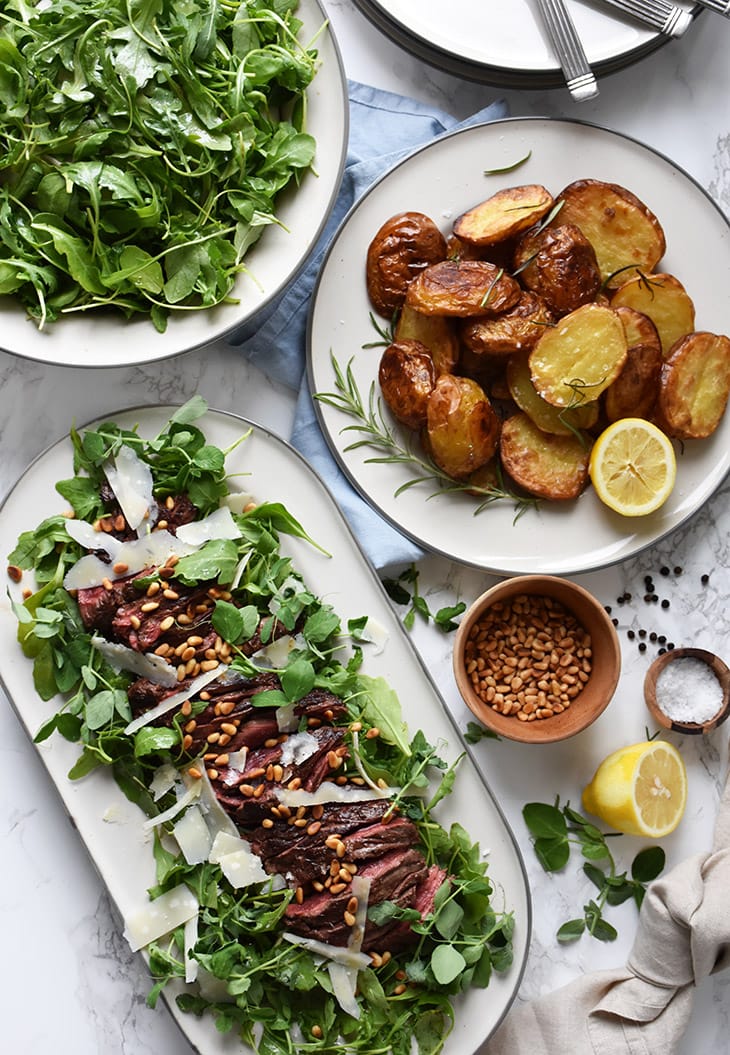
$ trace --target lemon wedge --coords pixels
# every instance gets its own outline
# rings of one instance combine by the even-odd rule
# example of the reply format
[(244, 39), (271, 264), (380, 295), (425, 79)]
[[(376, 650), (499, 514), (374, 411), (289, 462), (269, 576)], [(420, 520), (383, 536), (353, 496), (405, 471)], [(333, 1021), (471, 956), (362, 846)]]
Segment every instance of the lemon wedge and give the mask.
[(641, 418), (622, 418), (613, 423), (602, 432), (593, 445), (589, 466), (590, 479), (601, 501), (615, 511), (625, 516), (642, 516), (657, 510), (669, 497), (676, 479), (676, 459), (671, 440), (654, 424)]
[(680, 822), (686, 806), (687, 782), (685, 765), (677, 749), (666, 741), (651, 741), (631, 745), (613, 752), (599, 766), (591, 782), (585, 787), (582, 798), (584, 809), (622, 833), (655, 838), (660, 838), (672, 832)]

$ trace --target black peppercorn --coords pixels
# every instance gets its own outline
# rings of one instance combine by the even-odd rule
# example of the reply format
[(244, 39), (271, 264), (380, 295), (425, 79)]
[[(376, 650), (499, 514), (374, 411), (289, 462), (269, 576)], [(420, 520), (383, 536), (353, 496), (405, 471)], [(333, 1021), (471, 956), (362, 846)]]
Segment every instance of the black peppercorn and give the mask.
[(647, 647), (645, 642), (641, 641), (643, 642), (640, 642), (638, 647), (640, 652), (645, 652)]
[(666, 566), (662, 566), (660, 569), (660, 574), (663, 576), (668, 576), (670, 572), (670, 568)]
[(663, 599), (661, 603), (661, 607), (664, 609), (668, 609), (670, 606), (670, 601), (667, 599)]
[(683, 570), (681, 566), (675, 566), (673, 570), (674, 570), (674, 574), (678, 576), (681, 575)]

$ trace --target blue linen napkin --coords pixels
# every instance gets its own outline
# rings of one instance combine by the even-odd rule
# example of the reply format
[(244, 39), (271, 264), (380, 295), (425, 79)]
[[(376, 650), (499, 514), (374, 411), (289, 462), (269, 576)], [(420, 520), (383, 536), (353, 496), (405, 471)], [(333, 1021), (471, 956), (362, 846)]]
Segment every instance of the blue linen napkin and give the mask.
[(329, 488), (367, 556), (376, 568), (412, 562), (422, 556), (422, 550), (388, 523), (361, 498), (338, 467), (319, 428), (306, 377), (306, 331), (311, 294), (328, 246), (348, 211), (369, 185), (408, 153), (444, 133), (508, 115), (506, 104), (498, 100), (462, 122), (445, 112), (414, 100), (349, 80), (350, 128), (347, 157), (341, 188), (328, 223), (304, 269), (271, 306), (248, 327), (232, 333), (227, 342), (238, 347), (263, 373), (299, 393), (291, 440)]

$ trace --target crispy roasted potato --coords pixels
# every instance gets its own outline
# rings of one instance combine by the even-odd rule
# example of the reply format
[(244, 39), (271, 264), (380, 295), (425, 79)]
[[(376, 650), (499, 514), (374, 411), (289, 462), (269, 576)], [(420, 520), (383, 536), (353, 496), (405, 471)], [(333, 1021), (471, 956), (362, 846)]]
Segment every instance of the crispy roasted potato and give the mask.
[(598, 402), (585, 403), (580, 406), (559, 408), (545, 401), (538, 393), (532, 381), (527, 355), (511, 357), (507, 366), (507, 380), (511, 397), (520, 409), (527, 414), (536, 426), (543, 431), (557, 435), (575, 435), (576, 430), (589, 429), (597, 422), (599, 414)]
[(501, 190), (458, 217), (453, 226), (454, 235), (465, 242), (477, 246), (490, 246), (517, 235), (544, 217), (553, 205), (553, 197), (544, 186), (534, 184), (511, 187)]
[(496, 452), (499, 435), (499, 419), (486, 395), (477, 383), (468, 378), (442, 374), (437, 381), (428, 401), (427, 413), (426, 446), (432, 458), (443, 471), (456, 479), (463, 479), (488, 462)]
[(601, 393), (611, 385), (622, 369), (627, 355), (627, 343), (624, 328), (616, 311), (598, 304), (586, 304), (561, 319), (556, 326), (546, 329), (529, 356), (529, 364), (533, 384), (541, 397), (556, 407), (565, 407), (597, 400)]
[(666, 244), (664, 232), (659, 220), (639, 198), (622, 186), (593, 179), (583, 179), (570, 184), (555, 198), (562, 205), (554, 224), (573, 224), (581, 230), (595, 250), (602, 281), (613, 286), (626, 280), (627, 268), (635, 267), (645, 271), (652, 271), (664, 255)]
[(545, 328), (553, 324), (555, 319), (542, 297), (529, 291), (525, 291), (513, 308), (493, 318), (477, 318), (464, 321), (460, 327), (460, 335), (465, 346), (476, 355), (493, 356), (508, 356), (533, 348)]
[(452, 373), (458, 361), (460, 348), (454, 321), (443, 316), (425, 315), (404, 304), (395, 327), (395, 338), (398, 342), (409, 339), (420, 341), (430, 352), (437, 375), (444, 373)]
[(446, 239), (447, 248), (446, 257), (448, 259), (457, 261), (466, 260), (479, 260), (485, 258), (483, 250), (479, 247), (472, 245), (460, 239), (453, 234), (449, 234)]
[(426, 425), (428, 399), (436, 383), (436, 374), (429, 350), (417, 340), (403, 340), (392, 344), (386, 348), (381, 358), (379, 369), (379, 381), (384, 400), (396, 419), (413, 430), (419, 430)]
[(514, 271), (519, 273), (521, 282), (531, 290), (541, 296), (556, 315), (562, 316), (587, 303), (594, 301), (601, 287), (601, 280), (595, 252), (591, 244), (578, 227), (572, 224), (559, 224), (535, 231), (527, 231), (518, 241), (514, 256)]
[(730, 338), (700, 330), (679, 340), (662, 366), (658, 405), (658, 421), (668, 434), (679, 439), (702, 439), (711, 435), (718, 426), (725, 411), (730, 391)]
[(366, 261), (366, 280), (368, 295), (373, 306), (380, 315), (390, 318), (403, 303), (407, 288), (412, 279), (426, 267), (446, 258), (446, 240), (436, 224), (425, 214), (418, 212), (404, 212), (395, 215), (386, 221), (375, 235), (368, 249)]
[(661, 342), (655, 326), (649, 317), (641, 312), (627, 306), (618, 306), (614, 308), (620, 318), (626, 334), (628, 348), (640, 345), (653, 345), (661, 354)]
[(525, 413), (517, 413), (503, 422), (500, 443), (500, 454), (504, 469), (515, 482), (531, 494), (543, 498), (559, 501), (574, 499), (583, 491), (588, 481), (589, 467), (590, 442), (583, 442), (575, 436), (560, 436), (543, 432)]
[(496, 315), (513, 307), (519, 299), (522, 290), (517, 282), (494, 265), (485, 261), (468, 261), (460, 262), (447, 260), (430, 266), (420, 273), (408, 286), (406, 301), (408, 306), (427, 315), (440, 315), (452, 317), (462, 317)]
[(655, 326), (647, 316), (628, 307), (621, 307), (616, 310), (626, 333), (628, 347), (626, 360), (619, 375), (603, 395), (603, 413), (607, 424), (624, 417), (652, 418), (658, 395), (662, 360), (661, 343)]
[(612, 294), (611, 303), (612, 308), (630, 307), (651, 319), (657, 330), (661, 343), (663, 356), (666, 358), (675, 342), (695, 329), (695, 311), (693, 302), (680, 281), (671, 274), (658, 273), (650, 275), (638, 275), (625, 282)]

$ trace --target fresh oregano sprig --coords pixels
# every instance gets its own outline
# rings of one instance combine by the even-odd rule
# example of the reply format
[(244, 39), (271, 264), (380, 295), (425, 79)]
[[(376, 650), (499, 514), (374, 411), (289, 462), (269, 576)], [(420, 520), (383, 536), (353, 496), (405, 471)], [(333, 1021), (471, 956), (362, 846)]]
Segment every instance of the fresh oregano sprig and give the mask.
[(653, 846), (640, 851), (633, 859), (630, 872), (619, 872), (608, 845), (608, 839), (616, 837), (621, 833), (603, 833), (585, 817), (557, 798), (554, 805), (536, 802), (526, 804), (522, 812), (533, 842), (535, 852), (544, 870), (548, 872), (560, 871), (568, 863), (572, 846), (578, 846), (584, 859), (583, 872), (599, 891), (595, 899), (590, 899), (583, 907), (583, 916), (566, 921), (557, 930), (556, 939), (563, 944), (574, 941), (586, 933), (601, 941), (614, 941), (618, 931), (603, 915), (604, 906), (616, 906), (631, 898), (640, 907), (646, 892), (646, 885), (660, 874), (665, 864), (665, 853), (661, 847)]

